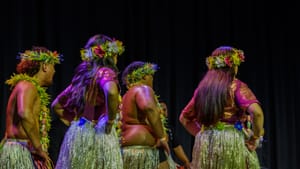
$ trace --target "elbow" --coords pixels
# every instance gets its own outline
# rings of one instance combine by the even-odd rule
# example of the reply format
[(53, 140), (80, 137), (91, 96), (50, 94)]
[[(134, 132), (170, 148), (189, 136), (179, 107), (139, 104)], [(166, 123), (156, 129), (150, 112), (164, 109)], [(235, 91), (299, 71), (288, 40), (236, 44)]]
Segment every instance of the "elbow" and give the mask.
[(185, 124), (186, 120), (181, 112), (179, 119), (179, 120), (181, 124)]
[(59, 108), (58, 107), (59, 104), (56, 98), (52, 103), (51, 105), (51, 109), (55, 111)]

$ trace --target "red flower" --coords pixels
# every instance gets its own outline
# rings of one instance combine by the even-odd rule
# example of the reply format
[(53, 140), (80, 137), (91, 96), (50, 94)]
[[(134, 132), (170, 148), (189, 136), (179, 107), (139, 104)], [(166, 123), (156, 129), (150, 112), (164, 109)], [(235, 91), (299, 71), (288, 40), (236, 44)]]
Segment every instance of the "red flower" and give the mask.
[(224, 60), (227, 66), (228, 65), (230, 68), (232, 66), (231, 59), (230, 61), (230, 56), (226, 56), (224, 59)]
[(238, 55), (241, 61), (244, 61), (245, 58), (243, 54), (241, 53), (238, 54)]
[(94, 53), (101, 58), (104, 56), (105, 52), (101, 47), (99, 44), (94, 50)]

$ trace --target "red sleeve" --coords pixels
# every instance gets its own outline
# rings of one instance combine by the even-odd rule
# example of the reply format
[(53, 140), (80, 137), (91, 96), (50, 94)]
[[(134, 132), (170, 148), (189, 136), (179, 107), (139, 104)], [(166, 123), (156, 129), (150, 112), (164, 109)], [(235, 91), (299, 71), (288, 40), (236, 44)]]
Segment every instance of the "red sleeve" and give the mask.
[(242, 109), (245, 110), (252, 104), (255, 103), (261, 104), (260, 103), (257, 99), (253, 92), (250, 90), (246, 84), (239, 80), (236, 80), (235, 100), (237, 105)]
[(71, 108), (67, 106), (68, 100), (71, 96), (71, 85), (69, 85), (64, 91), (60, 93), (57, 97), (59, 103), (62, 107), (64, 110), (63, 115), (64, 113), (64, 118), (70, 121), (71, 121), (75, 118), (76, 114), (72, 109), (73, 108)]
[(118, 83), (118, 80), (116, 72), (111, 69), (106, 67), (103, 67), (99, 69), (97, 73), (97, 78), (100, 85), (103, 86), (106, 82), (111, 81), (116, 81), (114, 82)]
[(197, 118), (195, 113), (194, 104), (194, 98), (195, 96), (192, 97), (192, 98), (182, 111), (181, 113), (183, 117), (191, 121), (195, 120)]

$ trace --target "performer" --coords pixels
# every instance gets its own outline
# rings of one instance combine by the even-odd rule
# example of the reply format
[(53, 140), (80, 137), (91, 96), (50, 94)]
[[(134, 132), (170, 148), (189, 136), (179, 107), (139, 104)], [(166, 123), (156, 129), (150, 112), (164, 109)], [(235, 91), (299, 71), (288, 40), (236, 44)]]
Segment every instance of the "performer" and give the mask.
[(169, 149), (167, 136), (163, 128), (162, 122), (160, 118), (160, 110), (158, 101), (153, 89), (153, 76), (157, 69), (158, 65), (139, 61), (135, 61), (127, 66), (122, 75), (122, 80), (128, 89), (122, 100), (122, 145), (123, 155), (124, 169), (157, 169), (159, 162), (159, 153), (157, 147), (161, 146), (169, 153)]
[[(239, 66), (244, 60), (244, 55), (243, 51), (229, 46), (221, 46), (213, 51), (211, 55), (206, 60), (208, 70), (196, 89), (192, 98), (188, 104), (183, 110), (180, 116), (180, 122), (191, 134), (195, 136), (195, 140), (192, 157), (192, 168), (196, 169), (209, 168), (256, 169), (260, 169), (259, 161), (255, 151), (261, 138), (264, 134), (263, 124), (264, 120), (263, 112), (259, 102), (253, 93), (244, 82), (236, 78)], [(246, 120), (248, 115), (251, 117), (252, 126)]]
[(54, 65), (60, 63), (62, 56), (55, 51), (53, 52), (43, 47), (33, 47), (32, 50), (27, 50), (23, 53), (20, 53), (19, 57), (21, 60), (16, 69), (18, 74), (13, 74), (10, 79), (6, 81), (6, 84), (10, 85), (12, 89), (8, 102), (6, 112), (6, 130), (5, 137), (2, 142), (4, 144), (0, 146), (0, 163), (2, 169), (17, 169), (24, 168), (28, 169), (41, 168), (49, 169), (53, 168), (52, 162), (48, 155), (48, 149), (49, 143), (48, 132), (50, 128), (50, 117), (48, 105), (50, 97), (46, 92), (46, 87), (51, 85), (55, 71)]
[(122, 54), (124, 50), (122, 42), (101, 34), (99, 34), (90, 38), (85, 46), (81, 51), (82, 63), (76, 69), (75, 74), (70, 85), (56, 98), (52, 104), (53, 109), (65, 124), (70, 126), (64, 138), (56, 165), (56, 169), (66, 169), (70, 168), (75, 169), (89, 168), (106, 169), (122, 169), (123, 165), (120, 147), (119, 139), (114, 126), (116, 117), (119, 111), (120, 98), (118, 80), (117, 76), (118, 70), (116, 65), (118, 56)]

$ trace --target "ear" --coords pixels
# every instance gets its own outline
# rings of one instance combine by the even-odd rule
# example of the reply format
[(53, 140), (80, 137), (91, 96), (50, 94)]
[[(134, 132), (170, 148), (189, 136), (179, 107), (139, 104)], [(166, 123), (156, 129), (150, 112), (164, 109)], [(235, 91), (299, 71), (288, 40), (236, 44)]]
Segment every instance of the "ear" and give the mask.
[(46, 72), (47, 70), (47, 65), (44, 63), (42, 63), (41, 68), (42, 66), (42, 71)]

